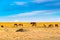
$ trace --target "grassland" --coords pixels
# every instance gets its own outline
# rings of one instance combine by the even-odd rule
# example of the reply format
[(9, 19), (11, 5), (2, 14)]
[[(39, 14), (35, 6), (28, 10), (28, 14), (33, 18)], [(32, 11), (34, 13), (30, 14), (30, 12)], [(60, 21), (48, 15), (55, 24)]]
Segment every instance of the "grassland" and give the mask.
[[(11, 28), (9, 27), (0, 28), (0, 40), (60, 40), (60, 26), (59, 27), (49, 27), (49, 28), (48, 27), (45, 28), (45, 27), (38, 27), (38, 26), (40, 26), (39, 24), (37, 24), (37, 27), (26, 27), (25, 26), (23, 28), (24, 31), (23, 32), (16, 32), (17, 29), (20, 29), (18, 26), (17, 28), (14, 27), (14, 28), (12, 27), (13, 25), (12, 24), (14, 24), (13, 22), (12, 24), (9, 24), (12, 25)], [(3, 25), (6, 25), (2, 23)], [(56, 23), (53, 23), (53, 24), (56, 24)], [(27, 26), (30, 26), (27, 24)], [(51, 24), (50, 22), (49, 24)], [(6, 23), (7, 24), (7, 23)], [(41, 23), (40, 24), (41, 24)], [(43, 24), (43, 23), (42, 23)], [(59, 23), (58, 24), (59, 24)], [(9, 26), (9, 25), (8, 26)]]

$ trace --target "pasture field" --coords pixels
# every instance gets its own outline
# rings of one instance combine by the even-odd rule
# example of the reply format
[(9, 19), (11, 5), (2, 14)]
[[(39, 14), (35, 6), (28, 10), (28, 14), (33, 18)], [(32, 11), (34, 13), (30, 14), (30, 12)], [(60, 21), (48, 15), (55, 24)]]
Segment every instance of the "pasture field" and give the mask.
[[(22, 23), (22, 22), (0, 22), (0, 25), (1, 27), (0, 27), (0, 40), (60, 40), (60, 22), (37, 22), (36, 25), (33, 25), (30, 22), (28, 23), (28, 22), (24, 22)], [(21, 29), (22, 27), (23, 31), (16, 32), (16, 30)], [(23, 25), (19, 25), (19, 24), (23, 24)], [(16, 26), (16, 24), (18, 25)], [(1, 25), (3, 25), (2, 27)], [(58, 25), (55, 25), (58, 24)], [(51, 24), (53, 24), (51, 25)], [(50, 25), (50, 26), (49, 25)], [(53, 25), (53, 26), (52, 26)], [(44, 26), (45, 26), (45, 27)]]
[(2, 24), (4, 27), (11, 28), (15, 28), (14, 25), (15, 24), (17, 24), (20, 28), (21, 26), (22, 25), (19, 26), (20, 23), (21, 25), (22, 23), (23, 27), (27, 28), (26, 27), (28, 28), (31, 27), (35, 27), (33, 26), (38, 27), (44, 27), (44, 26), (48, 27), (50, 25), (55, 27), (55, 23), (56, 24), (60, 27), (60, 22), (38, 22), (34, 23), (37, 24), (32, 26), (31, 22), (0, 22), (0, 28)]

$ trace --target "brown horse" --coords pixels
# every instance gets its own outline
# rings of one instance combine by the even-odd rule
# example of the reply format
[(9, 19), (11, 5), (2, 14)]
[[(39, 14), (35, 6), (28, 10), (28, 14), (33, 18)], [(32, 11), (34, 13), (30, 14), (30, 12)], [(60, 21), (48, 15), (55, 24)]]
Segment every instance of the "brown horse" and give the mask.
[(36, 22), (32, 22), (29, 24), (32, 24), (32, 26), (36, 26)]

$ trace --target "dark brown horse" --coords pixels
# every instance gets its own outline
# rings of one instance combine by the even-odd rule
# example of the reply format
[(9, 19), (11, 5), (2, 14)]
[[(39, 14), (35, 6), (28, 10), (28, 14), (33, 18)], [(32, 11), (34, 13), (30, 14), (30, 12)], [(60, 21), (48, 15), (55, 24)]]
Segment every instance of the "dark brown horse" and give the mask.
[(14, 24), (14, 27), (18, 27), (18, 25), (16, 24)]
[(49, 24), (48, 27), (55, 27), (51, 24)]
[(32, 26), (36, 26), (36, 22), (32, 22), (29, 24), (32, 24)]
[(59, 25), (57, 24), (55, 24), (55, 27), (59, 27)]

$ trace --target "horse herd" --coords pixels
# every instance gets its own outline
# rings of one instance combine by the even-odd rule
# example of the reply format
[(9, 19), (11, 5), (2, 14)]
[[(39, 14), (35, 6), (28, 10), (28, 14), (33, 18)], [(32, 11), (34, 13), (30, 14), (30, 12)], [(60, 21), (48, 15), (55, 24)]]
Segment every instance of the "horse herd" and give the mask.
[[(59, 24), (56, 24), (52, 25), (54, 24), (49, 24), (48, 27), (59, 27)], [(37, 23), (35, 22), (33, 22), (29, 23), (32, 25), (33, 28), (34, 26), (37, 27)], [(22, 27), (23, 27), (23, 24), (19, 24), (15, 23), (14, 26), (15, 27), (19, 26)], [(41, 27), (47, 27), (46, 23), (45, 25), (44, 23), (43, 26), (38, 26)], [(5, 26), (1, 25), (2, 28)]]
[[(52, 25), (54, 24), (50, 24), (49, 23), (48, 28), (51, 27), (59, 27), (59, 24), (56, 24)], [(29, 23), (32, 25), (33, 28), (34, 26), (37, 27), (37, 23), (35, 22), (33, 22)], [(21, 26), (23, 27), (23, 24), (19, 24), (18, 26), (18, 24), (14, 24), (14, 27)], [(43, 26), (38, 26), (41, 27), (47, 27), (46, 23), (45, 25), (44, 23)]]

